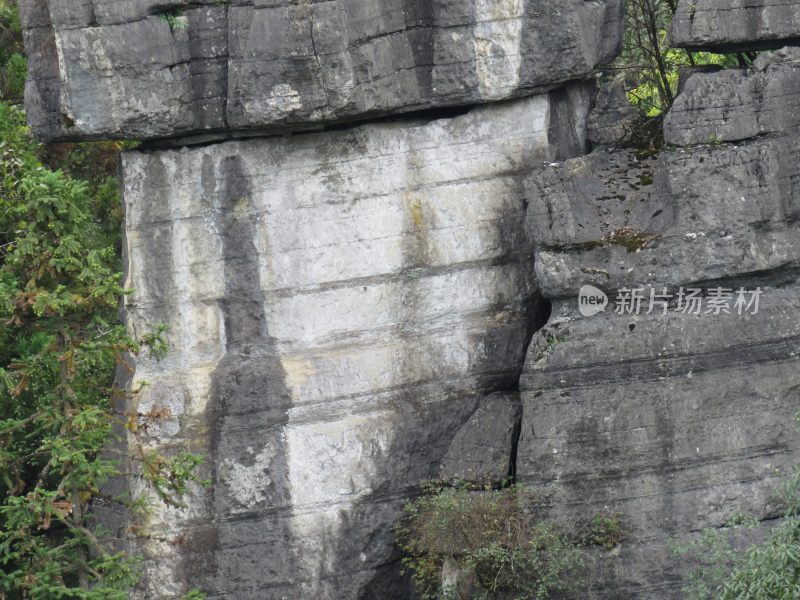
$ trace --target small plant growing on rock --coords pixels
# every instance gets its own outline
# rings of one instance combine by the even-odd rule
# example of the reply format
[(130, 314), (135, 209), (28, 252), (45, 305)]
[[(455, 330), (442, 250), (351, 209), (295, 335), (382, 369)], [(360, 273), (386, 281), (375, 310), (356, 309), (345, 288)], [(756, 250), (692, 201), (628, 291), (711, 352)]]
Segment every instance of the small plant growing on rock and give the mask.
[(188, 24), (186, 17), (182, 16), (180, 12), (175, 10), (160, 13), (158, 15), (160, 19), (168, 24), (173, 31), (187, 28)]
[(630, 228), (626, 227), (614, 231), (603, 237), (602, 241), (608, 244), (625, 247), (629, 253), (638, 252), (646, 247), (652, 242), (660, 239), (660, 235), (656, 234), (649, 234), (635, 231)]
[[(398, 543), (407, 554), (403, 565), (412, 572), (420, 595), (427, 600), (460, 597), (483, 599), (521, 600), (546, 598), (552, 593), (566, 589), (583, 563), (580, 552), (569, 536), (552, 523), (542, 517), (539, 500), (533, 492), (516, 486), (498, 490), (473, 490), (466, 486), (451, 488), (429, 483), (421, 497), (406, 504), (403, 518), (395, 527)], [(443, 581), (443, 566), (446, 571), (461, 573), (461, 581)]]
[(583, 540), (586, 545), (593, 545), (602, 547), (608, 550), (612, 549), (619, 545), (626, 537), (625, 528), (623, 522), (623, 514), (619, 512), (598, 512), (592, 518), (588, 524), (588, 531)]

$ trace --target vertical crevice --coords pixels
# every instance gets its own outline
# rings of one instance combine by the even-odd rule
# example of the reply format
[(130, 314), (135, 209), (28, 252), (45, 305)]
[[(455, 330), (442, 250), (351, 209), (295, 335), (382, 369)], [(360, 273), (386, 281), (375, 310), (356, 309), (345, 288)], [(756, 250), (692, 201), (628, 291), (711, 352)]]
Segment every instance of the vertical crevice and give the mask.
[(325, 103), (328, 108), (332, 108), (329, 92), (325, 80), (325, 70), (320, 55), (315, 36), (315, 31), (316, 24), (313, 4), (308, 4), (308, 17), (309, 33), (314, 59), (317, 66), (320, 86), (325, 97)]
[(433, 87), (433, 72), (435, 60), (435, 32), (433, 28), (436, 19), (435, 14), (437, 8), (434, 3), (424, 0), (403, 0), (403, 10), (405, 18), (405, 27), (409, 37), (409, 44), (413, 55), (418, 89), (420, 97), (430, 97), (434, 94)]
[[(516, 423), (515, 424), (512, 436), (511, 452), (509, 460), (509, 465), (508, 480), (511, 485), (516, 484), (517, 464), (517, 455), (519, 440), (521, 435), (522, 417), (522, 411), (520, 406)], [(517, 403), (521, 404), (520, 398), (517, 398)]]
[[(524, 356), (527, 356), (528, 350), (534, 335), (548, 323), (552, 313), (552, 302), (548, 299), (543, 297), (539, 291), (537, 291), (532, 301), (528, 310), (528, 321), (529, 327), (526, 338)], [(516, 484), (517, 468), (517, 459), (518, 447), (522, 429), (523, 408), (520, 404), (519, 416), (514, 428), (512, 436), (511, 453), (509, 460), (509, 466), (508, 479), (511, 484)], [(521, 377), (521, 372), (514, 390), (519, 395), (519, 381)], [(517, 400), (521, 405), (521, 400)]]

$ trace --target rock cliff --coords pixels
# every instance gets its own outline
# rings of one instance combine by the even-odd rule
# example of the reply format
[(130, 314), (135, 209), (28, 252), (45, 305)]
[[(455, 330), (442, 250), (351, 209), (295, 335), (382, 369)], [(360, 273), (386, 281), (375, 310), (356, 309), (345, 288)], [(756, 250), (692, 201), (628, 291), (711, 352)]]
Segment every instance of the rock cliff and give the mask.
[[(759, 58), (751, 69), (690, 73), (664, 127), (669, 147), (656, 157), (608, 145), (628, 135), (636, 115), (614, 106), (620, 86), (595, 94), (593, 71), (616, 56), (622, 39), (622, 1), (351, 0), (293, 1), (19, 0), (31, 69), (26, 98), (32, 128), (43, 140), (135, 138), (146, 144), (124, 155), (121, 168), (126, 212), (127, 324), (135, 335), (160, 322), (169, 326), (170, 353), (163, 361), (140, 359), (129, 386), (142, 389), (128, 411), (168, 415), (145, 429), (146, 446), (166, 453), (187, 448), (206, 455), (211, 487), (193, 489), (185, 508), (154, 506), (133, 549), (145, 557), (138, 598), (167, 599), (200, 587), (213, 599), (314, 598), (412, 598), (390, 530), (403, 499), (415, 495), (424, 478), (467, 479), (489, 485), (511, 475), (545, 495), (553, 518), (568, 520), (600, 510), (622, 510), (634, 533), (616, 552), (598, 554), (590, 598), (678, 598), (683, 566), (669, 555), (668, 538), (719, 525), (738, 508), (767, 520), (777, 515), (769, 490), (800, 456), (792, 417), (798, 405), (800, 152), (798, 137), (798, 2), (681, 2), (671, 35), (683, 47), (784, 49)], [(579, 311), (578, 290), (589, 283), (616, 300), (641, 287), (643, 311), (619, 310), (585, 316)], [(714, 290), (730, 290), (729, 311), (707, 311)], [(700, 313), (684, 310), (687, 289), (702, 289)], [(760, 293), (759, 306), (734, 304), (739, 291)], [(125, 483), (136, 498), (149, 492), (134, 472)]]
[[(185, 535), (185, 548), (144, 547), (155, 558), (148, 596), (155, 597), (190, 580), (220, 598), (263, 598), (265, 594), (324, 598), (357, 597), (372, 588), (384, 595), (392, 585), (376, 578), (394, 566), (390, 526), (400, 503), (424, 479), (434, 478), (451, 441), (488, 393), (516, 387), (538, 307), (531, 250), (526, 238), (524, 176), (533, 167), (555, 159), (557, 145), (551, 134), (561, 98), (541, 96), (478, 109), (453, 119), (388, 123), (334, 132), (230, 142), (191, 149), (127, 154), (123, 162), (129, 265), (127, 312), (133, 332), (144, 332), (149, 323), (170, 324), (171, 352), (164, 362), (138, 364), (135, 382), (150, 381), (139, 401), (139, 413), (167, 406), (176, 419), (173, 429), (153, 431), (154, 446), (190, 446), (213, 458), (213, 488), (197, 497), (190, 510), (160, 514), (157, 528), (171, 539)], [(510, 458), (510, 440), (497, 439), (498, 450)]]
[[(528, 227), (534, 240), (537, 280), (545, 297), (554, 299), (552, 318), (531, 342), (521, 382), (523, 418), (517, 461), (518, 479), (547, 495), (554, 519), (569, 521), (603, 511), (622, 511), (636, 535), (615, 555), (602, 556), (597, 565), (595, 597), (633, 598), (679, 598), (684, 566), (670, 552), (669, 539), (723, 524), (737, 511), (768, 520), (781, 512), (771, 495), (796, 466), (800, 445), (792, 417), (798, 408), (798, 262), (796, 201), (800, 198), (797, 134), (754, 140), (735, 146), (702, 146), (665, 151), (658, 159), (641, 159), (625, 150), (601, 150), (528, 177)], [(606, 312), (587, 317), (578, 312), (578, 290), (591, 283), (611, 296)], [(716, 289), (729, 298), (719, 310), (713, 306)], [(745, 309), (760, 291), (758, 313)], [(694, 304), (687, 299), (694, 289), (704, 297)]]
[(550, 0), (531, 2), (520, 0), (431, 0), (237, 1), (82, 0), (76, 9), (75, 0), (26, 0), (20, 3), (32, 69), (26, 96), (30, 119), (36, 133), (44, 139), (79, 139), (105, 137), (143, 139), (201, 132), (239, 133), (243, 130), (294, 126), (307, 129), (308, 125), (454, 105), (469, 105), (523, 96), (580, 78), (615, 57), (621, 41), (623, 0)]
[[(759, 56), (752, 68), (690, 73), (664, 125), (667, 148), (657, 156), (611, 146), (534, 172), (526, 179), (528, 232), (534, 246), (537, 282), (543, 295), (553, 301), (552, 318), (532, 339), (520, 384), (523, 413), (517, 460), (517, 479), (546, 495), (553, 519), (566, 521), (603, 511), (621, 511), (636, 534), (617, 550), (597, 556), (589, 598), (684, 598), (680, 588), (690, 566), (671, 553), (670, 539), (685, 540), (705, 528), (722, 527), (735, 513), (753, 514), (766, 525), (782, 512), (773, 491), (796, 467), (800, 450), (794, 419), (800, 397), (798, 370), (798, 202), (800, 198), (798, 127), (794, 98), (800, 79), (794, 47)], [(576, 301), (581, 286), (589, 284), (606, 291), (610, 301), (604, 312), (585, 317)], [(764, 40), (759, 30), (740, 43), (747, 49)]]

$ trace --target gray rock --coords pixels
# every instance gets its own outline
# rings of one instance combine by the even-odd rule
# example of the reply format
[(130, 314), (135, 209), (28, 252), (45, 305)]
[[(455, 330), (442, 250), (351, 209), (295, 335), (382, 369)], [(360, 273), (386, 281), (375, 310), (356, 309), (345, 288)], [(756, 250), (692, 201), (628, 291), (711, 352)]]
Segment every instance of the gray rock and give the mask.
[(798, 226), (800, 191), (800, 137), (790, 134), (783, 137), (762, 138), (740, 145), (709, 145), (667, 150), (658, 157), (641, 158), (632, 150), (596, 150), (592, 154), (536, 170), (526, 181), (530, 206), (527, 217), (529, 234), (535, 245), (537, 282), (546, 298), (576, 297), (581, 286), (589, 284), (608, 290), (645, 284), (668, 286), (726, 278), (735, 278), (797, 265), (800, 260), (800, 233)]
[(768, 70), (769, 66), (776, 63), (793, 62), (800, 62), (800, 47), (794, 46), (787, 46), (771, 52), (762, 52), (758, 54), (752, 64), (753, 71), (758, 72), (764, 72)]
[(673, 19), (670, 34), (670, 42), (673, 47), (678, 47), (726, 52), (752, 49), (779, 48), (788, 44), (796, 45), (800, 40), (800, 0), (679, 0), (678, 9)]
[[(166, 322), (172, 352), (162, 361), (140, 356), (130, 387), (146, 385), (127, 410), (167, 414), (140, 436), (146, 448), (168, 453), (187, 449), (206, 455), (211, 488), (192, 488), (184, 508), (154, 504), (145, 521), (106, 506), (95, 514), (123, 532), (132, 523), (151, 533), (128, 548), (144, 557), (143, 579), (133, 598), (167, 599), (199, 587), (213, 600), (411, 598), (391, 530), (403, 500), (418, 493), (420, 480), (443, 477), (493, 485), (510, 471), (549, 502), (551, 518), (573, 524), (601, 511), (622, 512), (630, 533), (621, 548), (599, 554), (588, 570), (596, 585), (580, 598), (676, 599), (688, 564), (671, 556), (668, 540), (722, 524), (737, 510), (768, 520), (780, 513), (771, 491), (800, 459), (794, 416), (800, 391), (800, 153), (797, 49), (759, 56), (750, 71), (695, 72), (686, 78), (666, 125), (667, 141), (692, 147), (669, 149), (657, 157), (606, 148), (585, 156), (588, 138), (600, 145), (627, 141), (634, 116), (618, 83), (602, 90), (590, 119), (591, 85), (575, 83), (615, 56), (621, 40), (622, 1), (288, 0), (20, 0), (31, 71), (26, 100), (33, 129), (42, 139), (130, 138), (198, 142), (250, 136), (257, 139), (125, 153), (122, 170), (126, 211), (127, 321), (136, 337)], [(680, 46), (717, 49), (778, 47), (800, 42), (800, 0), (699, 0), (681, 3), (671, 34)], [(673, 304), (637, 316), (608, 309), (591, 317), (580, 316), (576, 295), (585, 283), (615, 294), (623, 287), (745, 287), (764, 291), (758, 314), (682, 314)], [(268, 138), (255, 136), (423, 110), (444, 109), (349, 129)], [(134, 471), (125, 486), (139, 499), (153, 493)], [(542, 294), (554, 303), (546, 328), (532, 334), (547, 312), (539, 303)]]
[(576, 300), (559, 301), (546, 328), (536, 334), (529, 350), (521, 383), (524, 416), (518, 448), (517, 479), (547, 497), (551, 518), (564, 523), (577, 523), (599, 512), (621, 512), (629, 534), (620, 549), (599, 553), (593, 567), (593, 588), (575, 598), (607, 598), (676, 599), (685, 597), (680, 591), (683, 576), (694, 565), (672, 555), (668, 539), (673, 535), (684, 538), (704, 528), (722, 526), (738, 511), (766, 520), (781, 513), (774, 495), (783, 480), (793, 472), (800, 458), (800, 438), (794, 418), (800, 391), (800, 287), (795, 283), (779, 288), (765, 287), (758, 315), (685, 315), (674, 310), (637, 315), (617, 314), (611, 310), (585, 319), (578, 314)]
[(451, 557), (446, 557), (443, 562), (441, 579), (442, 583), (442, 591), (447, 590), (447, 593), (456, 600), (465, 600), (478, 597), (486, 592), (481, 589), (475, 570), (464, 567), (457, 561)]
[(782, 132), (800, 127), (800, 56), (788, 48), (780, 52), (761, 55), (750, 70), (728, 69), (710, 73), (697, 72), (690, 75), (665, 119), (664, 128), (665, 141), (670, 144), (683, 145), (705, 143), (712, 141), (738, 141), (769, 133)]
[[(140, 358), (132, 385), (151, 383), (139, 403), (170, 407), (173, 419), (151, 432), (148, 443), (158, 449), (190, 448), (207, 456), (212, 487), (187, 498), (187, 510), (154, 506), (147, 527), (160, 533), (137, 548), (146, 558), (140, 598), (174, 598), (194, 586), (209, 592), (209, 598), (407, 598), (411, 593), (400, 584), (391, 528), (403, 499), (416, 493), (421, 480), (436, 478), (454, 439), (463, 438), (473, 422), (503, 436), (492, 456), (509, 451), (509, 414), (496, 423), (485, 422), (485, 410), (502, 410), (494, 396), (480, 409), (481, 399), (495, 390), (513, 389), (520, 375), (535, 308), (532, 255), (524, 230), (525, 195), (522, 175), (568, 147), (564, 140), (581, 140), (574, 123), (585, 121), (588, 104), (577, 90), (493, 105), (453, 119), (392, 122), (339, 131), (222, 143), (188, 149), (125, 153), (123, 161), (128, 271), (126, 312), (132, 334), (140, 335), (154, 323), (168, 323), (171, 352), (162, 362)], [(572, 132), (552, 138), (572, 105), (585, 108), (573, 117)], [(147, 492), (134, 476), (130, 484), (135, 496)]]
[(594, 145), (624, 144), (630, 142), (640, 121), (639, 111), (629, 103), (622, 79), (615, 79), (600, 87), (596, 101), (596, 105), (590, 114), (588, 125), (588, 131), (589, 141)]
[[(534, 242), (537, 280), (544, 296), (555, 300), (549, 323), (533, 337), (520, 383), (523, 416), (517, 454), (517, 480), (545, 496), (554, 520), (571, 525), (597, 513), (621, 512), (629, 536), (611, 552), (598, 549), (587, 571), (590, 586), (573, 597), (582, 599), (619, 598), (678, 600), (692, 562), (672, 555), (669, 539), (692, 540), (701, 529), (722, 526), (735, 512), (749, 513), (766, 522), (782, 513), (774, 493), (800, 460), (800, 439), (794, 419), (800, 387), (800, 308), (798, 204), (800, 197), (800, 136), (792, 129), (735, 144), (721, 143), (669, 149), (654, 157), (636, 151), (605, 149), (536, 170), (527, 178), (529, 236)], [(710, 84), (704, 94), (693, 95), (695, 78), (758, 77), (759, 69), (769, 78), (788, 66), (784, 55), (776, 62), (765, 60), (750, 73), (692, 74), (679, 101), (703, 114), (703, 103), (722, 102), (730, 88)], [(690, 287), (708, 291), (721, 287), (730, 293), (729, 313), (717, 314), (707, 296), (698, 315), (677, 304)], [(610, 305), (590, 318), (579, 313), (578, 289), (589, 283), (608, 293)], [(736, 306), (739, 289), (762, 292), (758, 313)], [(619, 299), (623, 289), (641, 288), (641, 309), (623, 311)], [(756, 531), (739, 540), (745, 544), (761, 535)]]
[(534, 3), (517, 0), (490, 1), (338, 0), (323, 3), (303, 1), (165, 2), (153, 0), (83, 0), (76, 6), (74, 0), (20, 0), (20, 5), (30, 63), (27, 103), (30, 122), (37, 136), (46, 140), (105, 138), (149, 139), (189, 134), (250, 130), (269, 131), (425, 109), (481, 103), (523, 96), (583, 77), (615, 57), (621, 43), (623, 0), (547, 0)]
[(512, 460), (521, 413), (518, 394), (508, 393), (496, 393), (483, 398), (474, 413), (455, 435), (443, 459), (440, 478), (447, 481), (464, 481), (481, 485), (492, 485), (500, 483), (512, 474)]

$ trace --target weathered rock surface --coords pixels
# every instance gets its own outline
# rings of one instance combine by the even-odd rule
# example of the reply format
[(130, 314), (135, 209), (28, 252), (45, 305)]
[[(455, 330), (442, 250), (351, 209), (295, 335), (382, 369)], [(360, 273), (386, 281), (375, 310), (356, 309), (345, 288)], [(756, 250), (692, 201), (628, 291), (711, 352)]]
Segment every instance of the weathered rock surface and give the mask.
[[(537, 278), (545, 297), (557, 298), (550, 321), (531, 341), (520, 386), (524, 410), (517, 456), (517, 478), (549, 498), (552, 518), (569, 523), (601, 511), (623, 513), (630, 537), (612, 552), (601, 552), (592, 571), (593, 587), (580, 598), (682, 599), (683, 578), (692, 566), (672, 555), (668, 542), (673, 535), (683, 539), (704, 528), (721, 526), (737, 511), (767, 520), (781, 514), (773, 496), (781, 480), (791, 473), (800, 458), (800, 441), (793, 418), (800, 398), (800, 329), (798, 215), (800, 184), (798, 135), (791, 132), (739, 144), (707, 145), (663, 151), (659, 157), (643, 157), (632, 151), (604, 150), (544, 168), (527, 178), (529, 235), (534, 239)], [(578, 309), (578, 289), (589, 283), (607, 292), (611, 304), (595, 316), (583, 317)], [(714, 309), (714, 289), (728, 293), (727, 309)], [(704, 290), (699, 310), (685, 298), (695, 289)], [(641, 302), (620, 302), (638, 288)], [(761, 288), (759, 312), (749, 303)]]
[(622, 511), (629, 535), (620, 548), (598, 556), (593, 589), (579, 598), (682, 599), (682, 577), (692, 566), (670, 554), (669, 537), (684, 537), (703, 528), (723, 526), (737, 511), (765, 519), (781, 514), (774, 494), (800, 459), (800, 440), (794, 419), (800, 397), (800, 304), (797, 283), (782, 288), (765, 287), (758, 315), (685, 315), (673, 310), (638, 316), (609, 312), (582, 319), (572, 298), (557, 304), (548, 327), (535, 335), (521, 381), (524, 417), (518, 451), (518, 478), (549, 498), (552, 518), (570, 523), (602, 511)]
[(44, 140), (119, 137), (146, 139), (202, 132), (225, 132), (296, 127), (422, 109), (480, 103), (522, 96), (589, 75), (597, 65), (613, 60), (621, 42), (623, 0), (466, 1), (438, 0), (334, 0), (326, 2), (199, 1), (117, 0), (55, 0), (19, 0), (30, 64), (27, 101), (29, 119), (36, 134)]
[(714, 50), (722, 52), (745, 49), (779, 48), (787, 44), (800, 43), (800, 0), (679, 0), (678, 9), (673, 19), (670, 34), (670, 42), (673, 47)]
[[(167, 599), (199, 587), (213, 600), (410, 598), (391, 530), (401, 504), (425, 479), (444, 478), (494, 484), (510, 472), (550, 500), (552, 517), (572, 523), (602, 510), (624, 512), (630, 538), (596, 563), (596, 586), (580, 598), (677, 599), (684, 565), (670, 556), (667, 539), (721, 524), (736, 510), (766, 518), (779, 514), (770, 492), (800, 458), (794, 415), (800, 395), (800, 224), (800, 151), (797, 55), (793, 48), (758, 58), (751, 70), (693, 74), (685, 81), (666, 126), (666, 141), (692, 147), (668, 149), (659, 156), (606, 148), (585, 156), (587, 140), (602, 145), (627, 141), (634, 118), (619, 84), (604, 89), (593, 111), (588, 85), (575, 83), (615, 56), (621, 40), (622, 0), (273, 0), (19, 0), (31, 66), (26, 105), (34, 131), (43, 139), (129, 138), (207, 141), (249, 136), (253, 139), (171, 150), (127, 152), (123, 161), (129, 327), (138, 337), (156, 323), (168, 324), (171, 351), (164, 361), (140, 358), (131, 384), (146, 446), (167, 453), (189, 449), (207, 456), (211, 487), (193, 490), (185, 508), (154, 505), (134, 549), (146, 558), (138, 598)], [(775, 48), (800, 43), (800, 0), (682, 0), (671, 34), (678, 46), (713, 49)], [(758, 314), (684, 314), (672, 303), (638, 315), (607, 310), (588, 318), (578, 313), (577, 290), (588, 283), (615, 295), (625, 287), (651, 286), (670, 295), (679, 287), (764, 288)], [(426, 110), (413, 117), (324, 132), (261, 138), (256, 136)], [(134, 474), (126, 482), (135, 498), (150, 492)], [(463, 578), (455, 564), (444, 575)]]
[(536, 278), (545, 298), (577, 297), (579, 287), (588, 283), (605, 290), (645, 284), (675, 286), (690, 282), (740, 277), (800, 264), (800, 142), (797, 134), (780, 137), (768, 137), (738, 145), (709, 145), (667, 150), (658, 157), (639, 158), (633, 150), (604, 150), (535, 171), (527, 180), (529, 235), (536, 246)]
[(640, 121), (639, 111), (629, 103), (622, 79), (616, 79), (600, 87), (596, 100), (596, 104), (590, 115), (588, 123), (588, 136), (591, 144), (596, 145), (622, 144), (630, 141), (636, 127)]
[(396, 582), (397, 562), (390, 528), (402, 499), (412, 494), (421, 480), (435, 478), (454, 438), (490, 405), (478, 406), (486, 394), (516, 386), (535, 311), (532, 258), (524, 227), (524, 174), (537, 164), (553, 160), (564, 147), (552, 134), (569, 123), (567, 106), (584, 106), (573, 118), (584, 123), (588, 109), (576, 88), (569, 93), (540, 96), (475, 110), (454, 119), (371, 125), (343, 131), (223, 143), (191, 149), (125, 154), (123, 163), (127, 224), (128, 286), (135, 290), (126, 307), (132, 332), (140, 335), (152, 323), (168, 323), (171, 352), (163, 362), (140, 360), (133, 385), (149, 382), (135, 408), (140, 414), (167, 407), (172, 417), (150, 432), (153, 448), (194, 448), (210, 457), (212, 488), (197, 492), (186, 510), (156, 510), (148, 526), (163, 533), (141, 545), (147, 560), (142, 596), (163, 599), (197, 586), (214, 598), (406, 598), (409, 591)]
[(463, 481), (481, 485), (495, 485), (503, 482), (513, 475), (513, 460), (521, 414), (518, 393), (494, 393), (483, 399), (474, 413), (455, 435), (442, 462), (440, 478), (445, 481)]
[(782, 132), (800, 127), (800, 48), (786, 48), (778, 52), (759, 56), (752, 69), (728, 69), (710, 73), (693, 73), (688, 78), (665, 120), (664, 129), (665, 141), (670, 144), (683, 145), (705, 143), (712, 141), (737, 141), (769, 133)]
[[(800, 441), (794, 419), (800, 394), (799, 268), (800, 150), (797, 119), (800, 78), (795, 47), (759, 56), (751, 69), (692, 73), (684, 82), (664, 126), (666, 143), (691, 146), (667, 149), (655, 157), (639, 152), (607, 149), (538, 170), (527, 179), (529, 235), (534, 243), (537, 280), (544, 296), (556, 299), (549, 323), (531, 341), (520, 386), (524, 412), (517, 452), (517, 478), (549, 498), (552, 518), (569, 523), (599, 512), (621, 512), (630, 536), (613, 552), (601, 552), (590, 570), (591, 586), (580, 598), (683, 599), (681, 588), (692, 565), (672, 555), (669, 538), (688, 539), (704, 528), (722, 526), (735, 512), (752, 514), (766, 523), (782, 513), (774, 492), (800, 460)], [(700, 2), (682, 2), (673, 24), (672, 37), (679, 45), (715, 49), (777, 47), (798, 36), (799, 3)], [(611, 300), (605, 310), (587, 318), (578, 309), (578, 290), (587, 283), (604, 290)], [(758, 313), (737, 307), (738, 289), (762, 292)], [(731, 295), (729, 315), (713, 308), (714, 289)], [(704, 290), (699, 314), (687, 307), (686, 295), (696, 288)], [(640, 289), (641, 303), (622, 304)]]

